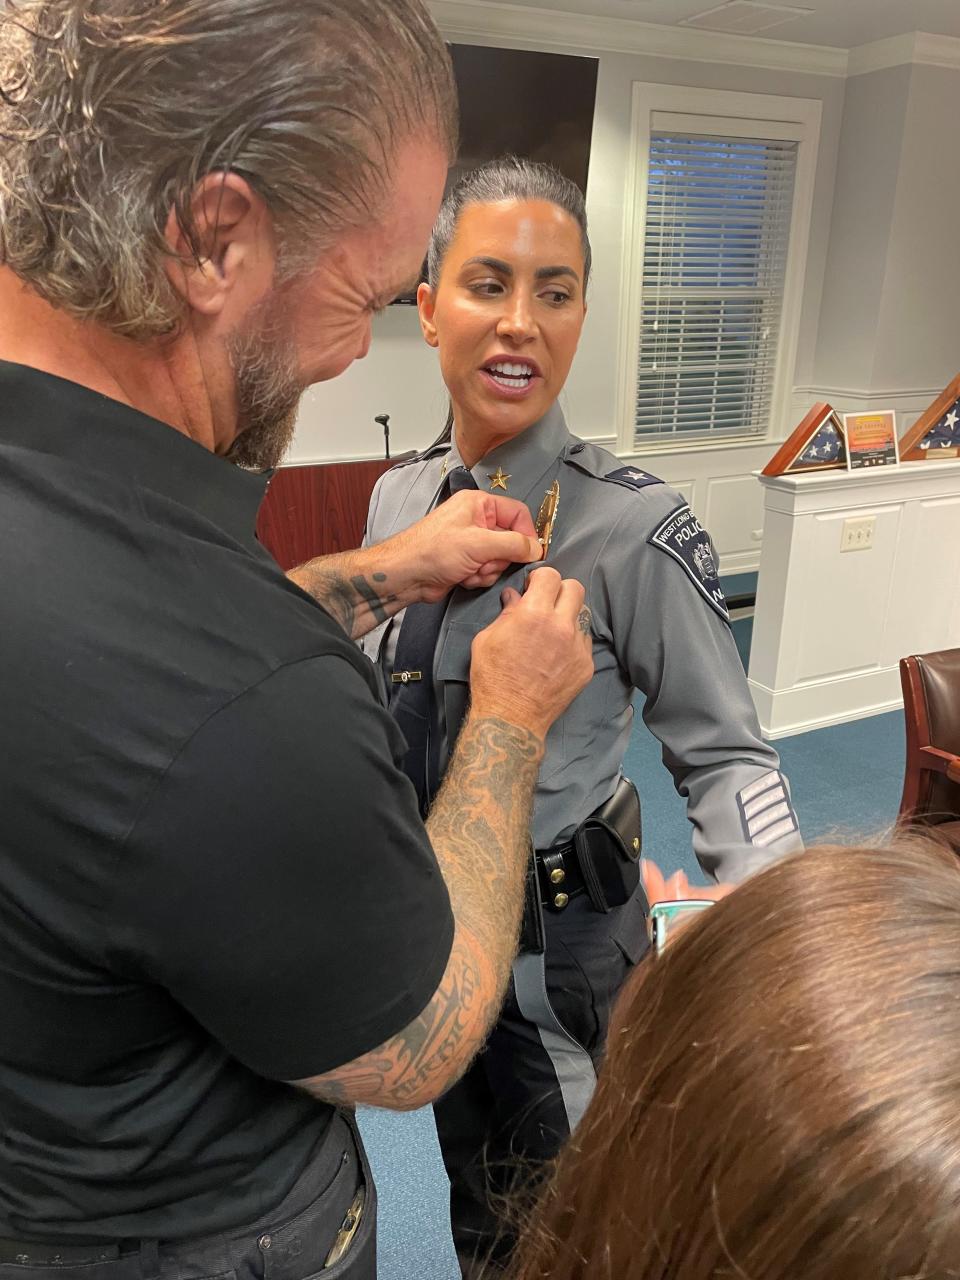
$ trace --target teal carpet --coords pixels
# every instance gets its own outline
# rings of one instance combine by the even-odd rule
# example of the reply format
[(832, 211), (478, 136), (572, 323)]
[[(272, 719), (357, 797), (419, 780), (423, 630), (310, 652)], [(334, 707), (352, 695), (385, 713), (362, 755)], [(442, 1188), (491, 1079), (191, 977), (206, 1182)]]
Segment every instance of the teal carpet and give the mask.
[[(889, 826), (898, 808), (904, 761), (902, 713), (896, 712), (781, 740), (777, 744), (806, 840), (854, 841)], [(450, 1240), (446, 1184), (430, 1110), (401, 1115), (364, 1109), (359, 1117), (380, 1196), (379, 1280), (460, 1280)], [(660, 746), (637, 716), (635, 732), (625, 760), (625, 771), (638, 785), (643, 801), (644, 851), (668, 872), (681, 868), (700, 881), (703, 877), (690, 850), (690, 830), (681, 801), (660, 761)], [(745, 667), (749, 652), (752, 617), (734, 622), (734, 632)]]

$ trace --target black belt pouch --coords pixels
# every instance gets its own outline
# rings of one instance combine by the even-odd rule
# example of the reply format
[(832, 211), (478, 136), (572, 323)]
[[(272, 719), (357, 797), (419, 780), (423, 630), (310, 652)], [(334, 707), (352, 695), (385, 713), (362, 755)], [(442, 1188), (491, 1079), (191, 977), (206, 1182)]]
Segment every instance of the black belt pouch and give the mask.
[(633, 897), (640, 883), (640, 861), (642, 840), (640, 800), (635, 785), (622, 776), (616, 789), (609, 800), (586, 819), (575, 832), (573, 842), (588, 895), (594, 908), (604, 913), (623, 905)]

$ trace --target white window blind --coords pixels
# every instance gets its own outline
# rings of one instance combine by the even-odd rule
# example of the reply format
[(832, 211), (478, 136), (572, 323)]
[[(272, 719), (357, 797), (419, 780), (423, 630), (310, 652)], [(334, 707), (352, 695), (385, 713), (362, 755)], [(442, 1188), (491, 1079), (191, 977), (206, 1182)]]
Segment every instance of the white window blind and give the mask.
[(638, 445), (766, 434), (771, 417), (798, 151), (798, 142), (654, 131), (650, 140), (648, 195), (644, 234), (639, 363), (634, 442)]

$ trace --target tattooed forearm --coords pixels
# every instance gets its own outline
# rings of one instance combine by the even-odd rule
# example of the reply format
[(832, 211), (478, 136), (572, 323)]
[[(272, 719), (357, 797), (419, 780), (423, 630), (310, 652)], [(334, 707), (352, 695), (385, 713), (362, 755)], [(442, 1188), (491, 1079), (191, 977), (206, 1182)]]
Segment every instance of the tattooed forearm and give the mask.
[(533, 794), (542, 755), (542, 741), (533, 733), (501, 720), (467, 717), (444, 783), (426, 825), (446, 880), (456, 918), (464, 923), (480, 941), (493, 965), (502, 994), (516, 948), (529, 846), (529, 832)]
[(434, 1100), (457, 1080), (480, 1047), (497, 1008), (491, 1004), (492, 975), (481, 947), (468, 931), (458, 928), (442, 983), (427, 1008), (399, 1034), (371, 1052), (333, 1072), (299, 1083), (313, 1094), (338, 1105), (365, 1103), (401, 1110), (416, 1108)]
[[(378, 624), (387, 621), (389, 615), (385, 606), (396, 601), (396, 597), (388, 597), (382, 599), (377, 589), (361, 575), (354, 575), (350, 581), (356, 593), (368, 606)], [(385, 574), (376, 573), (372, 575), (373, 582), (381, 583), (387, 578)]]
[(362, 564), (371, 554), (367, 551), (318, 558), (289, 571), (289, 578), (320, 603), (340, 624), (349, 636), (356, 639), (403, 608), (406, 602), (390, 590), (387, 573), (367, 568)]
[(529, 843), (529, 826), (533, 791), (542, 754), (542, 741), (534, 734), (498, 719), (468, 717), (439, 795), (426, 825), (448, 888), (456, 924), (454, 943), (443, 979), (426, 1009), (401, 1032), (377, 1049), (332, 1072), (297, 1083), (318, 1096), (342, 1106), (363, 1103), (405, 1110), (432, 1102), (453, 1085), (479, 1050), (499, 1011), (516, 948)]

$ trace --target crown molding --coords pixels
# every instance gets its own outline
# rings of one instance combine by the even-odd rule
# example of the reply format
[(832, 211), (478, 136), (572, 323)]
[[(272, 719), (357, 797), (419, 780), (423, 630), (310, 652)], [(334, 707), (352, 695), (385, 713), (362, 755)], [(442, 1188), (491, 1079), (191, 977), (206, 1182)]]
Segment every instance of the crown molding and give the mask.
[(443, 34), (449, 38), (482, 41), (507, 40), (542, 48), (578, 52), (613, 52), (699, 62), (717, 63), (843, 78), (847, 75), (848, 55), (845, 49), (702, 31), (688, 27), (670, 27), (633, 20), (501, 3), (482, 3), (477, 0), (428, 0), (429, 7)]
[(864, 44), (851, 50), (647, 23), (641, 21), (481, 0), (428, 0), (429, 7), (442, 31), (448, 38), (484, 42), (504, 40), (546, 49), (579, 52), (613, 52), (689, 61), (715, 63), (843, 78), (906, 65), (924, 65), (960, 70), (960, 38), (916, 32)]
[(960, 38), (915, 32), (866, 44), (851, 50), (849, 56), (849, 75), (855, 76), (905, 65), (937, 66), (960, 71)]
[(848, 74), (852, 77), (914, 63), (917, 37), (915, 32), (876, 41), (854, 48), (849, 52)]
[(915, 38), (916, 42), (914, 56), (914, 62), (920, 65), (936, 66), (960, 71), (960, 38), (934, 35), (918, 31)]

